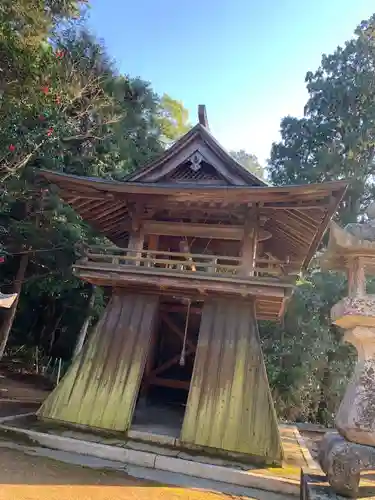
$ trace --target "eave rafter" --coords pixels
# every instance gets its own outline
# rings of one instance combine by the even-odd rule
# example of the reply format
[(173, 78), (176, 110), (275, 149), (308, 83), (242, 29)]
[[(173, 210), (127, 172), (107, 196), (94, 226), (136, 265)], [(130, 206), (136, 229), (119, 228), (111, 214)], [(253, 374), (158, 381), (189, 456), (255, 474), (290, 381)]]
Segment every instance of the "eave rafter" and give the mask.
[[(316, 185), (275, 187), (263, 186), (252, 187), (246, 186), (220, 186), (153, 184), (130, 182), (119, 182), (85, 178), (42, 171), (41, 175), (48, 181), (58, 187), (61, 197), (75, 209), (83, 219), (90, 223), (115, 243), (126, 238), (126, 234), (130, 227), (129, 207), (134, 206), (142, 206), (142, 218), (150, 220), (159, 217), (166, 218), (197, 218), (203, 222), (207, 216), (209, 223), (242, 224), (247, 210), (253, 205), (257, 204), (261, 217), (265, 217), (264, 229), (272, 234), (272, 238), (265, 243), (265, 249), (280, 259), (288, 257), (298, 259), (302, 266), (307, 266), (317, 248), (329, 221), (348, 187), (346, 182), (334, 182)], [(232, 214), (222, 220), (225, 214)]]

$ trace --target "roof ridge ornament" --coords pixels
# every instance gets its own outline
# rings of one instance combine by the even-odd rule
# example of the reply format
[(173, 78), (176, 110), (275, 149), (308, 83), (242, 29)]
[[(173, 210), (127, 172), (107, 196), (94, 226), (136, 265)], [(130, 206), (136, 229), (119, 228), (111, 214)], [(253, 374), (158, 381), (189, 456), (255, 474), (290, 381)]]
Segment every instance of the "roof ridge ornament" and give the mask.
[(195, 173), (196, 172), (201, 168), (201, 163), (203, 160), (204, 159), (202, 154), (198, 151), (197, 151), (191, 155), (188, 160), (191, 164), (190, 165), (191, 171), (192, 169)]
[(209, 128), (207, 116), (206, 107), (204, 104), (200, 104), (199, 106), (198, 104), (198, 120), (200, 124), (209, 130)]

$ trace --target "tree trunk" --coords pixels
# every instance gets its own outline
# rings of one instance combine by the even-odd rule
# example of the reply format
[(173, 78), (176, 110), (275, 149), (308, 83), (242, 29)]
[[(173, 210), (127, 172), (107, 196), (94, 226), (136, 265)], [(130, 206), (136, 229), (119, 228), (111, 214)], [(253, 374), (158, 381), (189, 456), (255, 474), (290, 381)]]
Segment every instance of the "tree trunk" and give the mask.
[(85, 341), (89, 325), (90, 324), (92, 308), (93, 308), (95, 300), (95, 286), (92, 286), (89, 298), (87, 309), (86, 317), (84, 322), (79, 333), (76, 345), (74, 351), (73, 358), (75, 358), (81, 351)]
[(29, 259), (29, 253), (25, 253), (21, 255), (19, 267), (16, 275), (15, 282), (13, 288), (13, 292), (18, 294), (11, 308), (5, 312), (5, 318), (3, 323), (0, 329), (0, 360), (2, 359), (7, 343), (8, 339), (14, 320), (22, 286), (24, 279)]
[(65, 310), (63, 310), (63, 311), (61, 314), (58, 318), (54, 326), (50, 335), (49, 347), (48, 354), (51, 355), (53, 347), (55, 342), (56, 336), (56, 332), (59, 325), (63, 317)]

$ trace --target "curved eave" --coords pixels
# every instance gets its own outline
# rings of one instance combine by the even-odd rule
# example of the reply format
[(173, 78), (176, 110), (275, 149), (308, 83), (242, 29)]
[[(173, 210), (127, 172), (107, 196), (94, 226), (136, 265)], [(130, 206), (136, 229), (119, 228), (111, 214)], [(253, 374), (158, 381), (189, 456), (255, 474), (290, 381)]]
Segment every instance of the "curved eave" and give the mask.
[(194, 184), (185, 183), (179, 185), (168, 183), (143, 183), (118, 181), (93, 177), (85, 177), (43, 170), (39, 170), (39, 176), (54, 184), (71, 189), (80, 189), (81, 194), (88, 193), (112, 193), (146, 195), (165, 195), (184, 198), (197, 195), (207, 195), (213, 197), (233, 196), (235, 198), (241, 197), (242, 201), (257, 199), (261, 201), (271, 197), (281, 202), (295, 200), (302, 202), (324, 196), (340, 197), (339, 202), (347, 189), (348, 181), (334, 181), (316, 184), (277, 186), (234, 186)]
[(122, 244), (127, 237), (129, 219), (128, 206), (135, 201), (141, 201), (152, 218), (152, 206), (171, 206), (174, 210), (179, 207), (208, 206), (217, 210), (222, 209), (236, 213), (244, 213), (245, 208), (256, 203), (260, 210), (267, 218), (265, 229), (274, 235), (267, 243), (266, 249), (278, 258), (283, 259), (288, 257), (299, 262), (302, 269), (306, 268), (318, 247), (329, 222), (337, 208), (347, 188), (348, 183), (342, 181), (317, 184), (275, 187), (265, 186), (231, 186), (154, 184), (116, 181), (82, 177), (40, 170), (40, 176), (50, 183), (58, 187), (60, 197), (71, 206), (86, 221), (116, 244)]

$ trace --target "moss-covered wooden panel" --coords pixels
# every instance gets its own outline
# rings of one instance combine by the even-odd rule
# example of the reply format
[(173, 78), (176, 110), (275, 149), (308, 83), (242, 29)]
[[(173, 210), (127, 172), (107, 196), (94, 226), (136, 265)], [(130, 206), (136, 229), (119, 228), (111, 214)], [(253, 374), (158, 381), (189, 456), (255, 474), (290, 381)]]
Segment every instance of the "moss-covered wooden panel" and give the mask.
[(204, 305), (193, 374), (181, 437), (183, 442), (257, 456), (268, 461), (282, 461), (282, 449), (276, 416), (270, 391), (261, 349), (255, 314), (254, 304), (237, 300), (207, 300)]
[(86, 426), (119, 431), (126, 431), (130, 425), (154, 326), (158, 308), (158, 298), (154, 296), (116, 294), (112, 298), (96, 328), (82, 352), (75, 360), (65, 376), (43, 404), (38, 413), (41, 418), (55, 419)]

